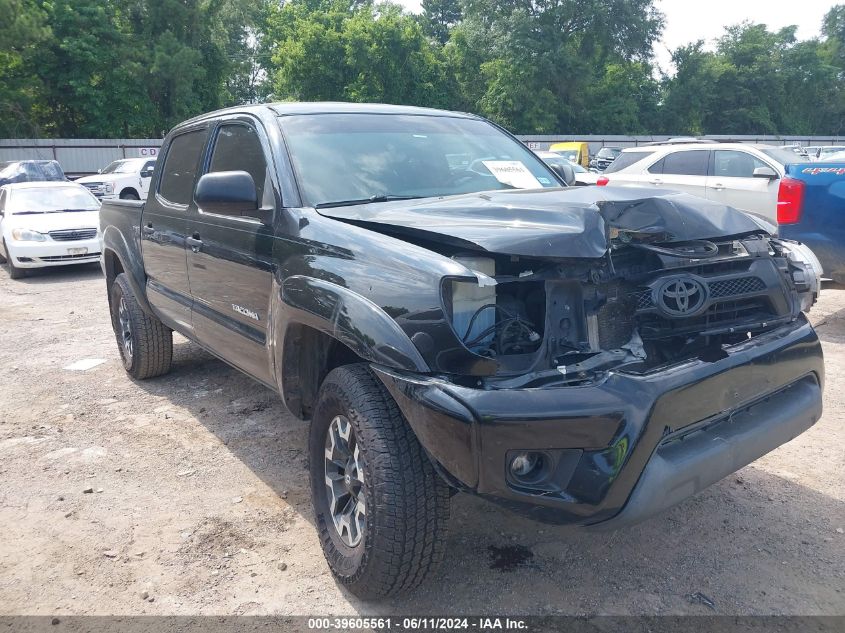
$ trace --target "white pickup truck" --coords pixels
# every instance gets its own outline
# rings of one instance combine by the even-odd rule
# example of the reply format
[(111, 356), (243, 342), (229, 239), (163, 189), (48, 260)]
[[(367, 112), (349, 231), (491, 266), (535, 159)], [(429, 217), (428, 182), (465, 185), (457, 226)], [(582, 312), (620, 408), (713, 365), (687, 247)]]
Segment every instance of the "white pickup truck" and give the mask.
[(108, 198), (116, 198), (132, 200), (146, 199), (150, 181), (155, 165), (155, 158), (131, 158), (114, 161), (96, 175), (82, 177), (75, 181), (86, 187), (99, 199)]

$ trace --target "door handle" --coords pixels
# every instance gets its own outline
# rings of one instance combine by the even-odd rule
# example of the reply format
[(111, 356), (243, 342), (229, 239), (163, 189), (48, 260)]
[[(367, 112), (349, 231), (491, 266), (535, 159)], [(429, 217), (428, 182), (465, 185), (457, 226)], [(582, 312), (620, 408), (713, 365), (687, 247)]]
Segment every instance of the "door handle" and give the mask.
[(715, 183), (713, 187), (716, 191), (721, 191), (725, 189), (724, 185), (721, 183)]
[(201, 248), (203, 243), (198, 233), (195, 233), (191, 236), (186, 238), (186, 242), (194, 253), (198, 253)]
[(660, 179), (653, 179), (648, 182), (653, 185), (659, 185), (663, 184), (663, 181)]
[(148, 235), (152, 235), (155, 231), (151, 222), (141, 228), (144, 234)]

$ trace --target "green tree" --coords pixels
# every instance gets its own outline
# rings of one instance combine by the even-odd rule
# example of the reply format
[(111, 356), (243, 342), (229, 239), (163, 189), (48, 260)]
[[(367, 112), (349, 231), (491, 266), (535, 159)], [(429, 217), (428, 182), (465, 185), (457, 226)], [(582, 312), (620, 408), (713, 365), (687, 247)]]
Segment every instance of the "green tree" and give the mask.
[[(463, 20), (454, 29), (446, 47), (449, 60), (461, 91), (461, 101), (469, 108), (521, 132), (564, 131), (571, 133), (588, 133), (609, 127), (629, 133), (643, 128), (641, 107), (653, 108), (657, 84), (635, 64), (648, 64), (652, 46), (662, 29), (662, 18), (651, 0), (539, 0), (529, 3), (515, 3), (510, 0), (465, 0)], [(598, 88), (610, 66), (623, 78), (638, 74), (651, 87), (635, 91), (634, 98), (625, 100), (623, 113), (610, 107), (604, 111), (612, 119), (601, 122), (602, 128), (595, 128), (593, 96), (606, 96)], [(639, 95), (647, 96), (647, 103), (640, 104)]]
[(443, 45), (449, 40), (451, 30), (462, 19), (461, 0), (422, 0), (421, 6), (422, 10), (421, 18), (424, 29), (427, 34)]
[(155, 115), (147, 105), (142, 85), (138, 81), (144, 67), (121, 31), (121, 15), (116, 2), (109, 0), (54, 0), (42, 3), (53, 37), (32, 56), (42, 86), (38, 114), (45, 132), (59, 137), (94, 137), (138, 134)]
[(37, 102), (40, 89), (40, 84), (33, 71), (32, 57), (40, 45), (51, 37), (51, 32), (47, 22), (47, 16), (37, 3), (31, 0), (0, 0), (0, 13), (4, 18), (0, 25), (0, 135), (14, 137), (40, 134), (33, 110)]
[(274, 98), (308, 100), (342, 100), (422, 105), (446, 107), (451, 103), (446, 62), (441, 50), (427, 38), (418, 20), (402, 11), (401, 7), (390, 3), (374, 4), (367, 2), (293, 0), (270, 12), (264, 46), (270, 50), (268, 72), (272, 81)]
[(798, 43), (793, 26), (770, 32), (765, 25), (745, 23), (726, 28), (724, 36), (719, 39), (715, 51), (705, 51), (702, 42), (679, 48), (672, 54), (677, 73), (663, 82), (662, 132), (700, 134), (816, 134), (838, 133), (842, 129), (845, 98), (841, 69), (836, 66), (830, 52), (835, 46), (830, 43), (813, 40)]

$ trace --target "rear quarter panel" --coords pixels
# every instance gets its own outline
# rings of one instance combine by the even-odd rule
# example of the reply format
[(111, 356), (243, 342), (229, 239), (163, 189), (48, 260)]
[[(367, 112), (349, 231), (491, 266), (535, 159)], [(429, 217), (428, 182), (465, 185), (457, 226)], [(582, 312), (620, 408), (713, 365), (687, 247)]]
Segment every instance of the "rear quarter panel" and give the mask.
[(786, 175), (804, 182), (805, 186), (802, 210), (799, 222), (794, 224), (780, 225), (779, 232), (782, 237), (799, 241), (808, 245), (814, 252), (822, 264), (825, 276), (833, 278), (838, 281), (845, 281), (845, 163), (803, 163), (786, 166)]

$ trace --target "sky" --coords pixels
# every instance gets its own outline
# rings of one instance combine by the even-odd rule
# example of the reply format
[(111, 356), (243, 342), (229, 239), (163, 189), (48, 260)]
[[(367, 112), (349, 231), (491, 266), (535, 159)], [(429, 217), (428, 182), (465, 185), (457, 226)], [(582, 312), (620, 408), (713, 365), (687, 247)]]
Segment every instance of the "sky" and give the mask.
[[(655, 45), (655, 56), (657, 64), (665, 71), (672, 71), (669, 51), (701, 38), (711, 45), (713, 40), (723, 34), (724, 27), (747, 20), (766, 24), (772, 30), (791, 25), (798, 25), (797, 38), (803, 40), (819, 36), (823, 17), (828, 10), (843, 0), (656, 0), (656, 7), (665, 14), (665, 26), (662, 41)], [(395, 0), (413, 12), (420, 12), (420, 0)]]

